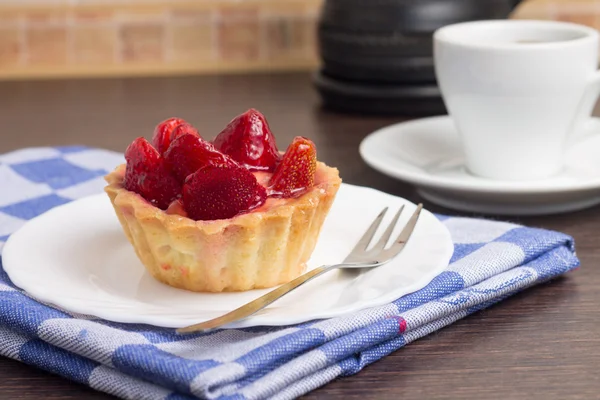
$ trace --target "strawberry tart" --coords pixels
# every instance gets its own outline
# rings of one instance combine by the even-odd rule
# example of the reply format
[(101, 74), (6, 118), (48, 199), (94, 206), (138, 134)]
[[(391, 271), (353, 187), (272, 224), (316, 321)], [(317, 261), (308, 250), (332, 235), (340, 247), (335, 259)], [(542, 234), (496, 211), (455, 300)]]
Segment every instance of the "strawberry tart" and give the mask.
[(212, 142), (203, 139), (193, 126), (178, 117), (165, 120), (156, 127), (151, 143), (142, 137), (135, 139), (125, 151), (125, 162), (105, 177), (108, 184), (105, 188), (124, 231), (141, 262), (156, 279), (174, 287), (195, 291), (208, 292), (239, 291), (270, 287), (290, 281), (303, 273), (316, 244), (323, 224), (341, 183), (338, 170), (317, 161), (315, 144), (307, 138), (296, 137), (284, 153), (280, 152), (265, 117), (258, 111), (251, 109), (233, 119)]

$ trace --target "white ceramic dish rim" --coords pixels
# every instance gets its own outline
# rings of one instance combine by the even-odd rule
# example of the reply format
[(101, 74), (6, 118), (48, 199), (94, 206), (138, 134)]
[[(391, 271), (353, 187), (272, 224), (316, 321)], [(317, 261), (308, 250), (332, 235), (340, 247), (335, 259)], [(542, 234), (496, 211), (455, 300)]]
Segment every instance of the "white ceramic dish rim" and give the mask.
[[(377, 156), (383, 136), (392, 135), (419, 125), (442, 123), (452, 117), (446, 115), (408, 121), (390, 125), (375, 131), (366, 137), (361, 143), (359, 149), (360, 155), (366, 163), (375, 169), (388, 175), (419, 186), (440, 189), (481, 192), (486, 193), (496, 193), (500, 192), (510, 194), (559, 193), (569, 191), (594, 190), (600, 188), (600, 178), (568, 182), (557, 182), (556, 178), (560, 177), (537, 180), (518, 181), (492, 180), (469, 175), (470, 181), (459, 178), (430, 174), (415, 166), (408, 167), (407, 163), (403, 161), (390, 165)], [(600, 124), (600, 118), (591, 118), (592, 122)], [(582, 141), (590, 137), (590, 135), (586, 135), (579, 140)]]
[[(35, 299), (57, 307), (71, 313), (87, 315), (110, 321), (121, 323), (138, 323), (173, 328), (187, 326), (191, 321), (187, 318), (180, 319), (153, 315), (138, 315), (134, 317), (113, 314), (105, 303), (98, 304), (98, 309), (90, 313), (90, 301), (85, 300), (87, 305), (82, 305), (81, 299), (62, 296), (57, 299), (54, 293), (41, 287), (30, 287), (27, 280), (11, 269), (13, 264), (18, 266), (18, 262), (13, 262), (13, 258), (19, 257), (17, 253), (12, 253), (12, 247), (21, 240), (21, 236), (26, 235), (28, 230), (35, 228), (38, 221), (47, 215), (70, 206), (75, 202), (88, 201), (92, 198), (105, 197), (105, 193), (84, 198), (56, 207), (41, 215), (32, 219), (10, 236), (5, 245), (2, 253), (4, 268), (13, 283), (24, 290)], [(316, 320), (338, 317), (366, 309), (386, 305), (407, 294), (413, 293), (421, 289), (431, 282), (434, 278), (446, 269), (454, 250), (453, 243), (446, 227), (429, 211), (423, 210), (422, 216), (436, 220), (440, 229), (437, 233), (445, 235), (446, 240), (438, 244), (444, 253), (445, 263), (440, 262), (438, 267), (425, 274), (412, 285), (404, 287), (404, 294), (398, 295), (392, 291), (371, 300), (363, 300), (344, 307), (340, 307), (333, 310), (325, 310), (319, 313), (311, 314), (309, 319), (304, 316), (282, 318), (278, 316), (273, 317), (268, 315), (268, 309), (264, 310), (265, 314), (259, 313), (250, 318), (228, 326), (230, 328), (258, 326), (280, 326), (291, 325)], [(347, 186), (351, 186), (400, 199), (406, 204), (415, 205), (407, 200), (370, 188), (341, 184)], [(162, 312), (168, 307), (164, 306), (153, 306), (158, 311)]]

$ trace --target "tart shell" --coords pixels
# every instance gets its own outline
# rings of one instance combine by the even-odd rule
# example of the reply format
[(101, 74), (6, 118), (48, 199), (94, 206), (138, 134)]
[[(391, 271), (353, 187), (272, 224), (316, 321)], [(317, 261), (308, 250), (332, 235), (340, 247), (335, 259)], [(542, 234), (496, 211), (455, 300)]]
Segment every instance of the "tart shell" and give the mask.
[(303, 273), (315, 247), (324, 221), (332, 205), (341, 183), (338, 170), (319, 162), (315, 178), (315, 185), (300, 197), (287, 199), (268, 199), (264, 205), (257, 209), (230, 219), (210, 221), (195, 221), (184, 216), (167, 212), (155, 207), (137, 194), (126, 189), (122, 186), (126, 165), (121, 165), (105, 177), (108, 184), (105, 188), (126, 236), (134, 248), (139, 259), (154, 278), (173, 287), (200, 292), (215, 292), (238, 291), (272, 287), (290, 281)]

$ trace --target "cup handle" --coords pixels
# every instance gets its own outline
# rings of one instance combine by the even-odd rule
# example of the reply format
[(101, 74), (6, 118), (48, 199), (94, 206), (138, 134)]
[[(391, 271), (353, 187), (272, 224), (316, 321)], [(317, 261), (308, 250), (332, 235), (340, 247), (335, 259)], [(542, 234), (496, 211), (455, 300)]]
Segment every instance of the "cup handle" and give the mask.
[(573, 124), (572, 134), (570, 139), (572, 141), (580, 139), (586, 136), (587, 132), (586, 128), (590, 121), (591, 116), (597, 101), (600, 96), (600, 70), (594, 73), (588, 83), (582, 99), (579, 105), (578, 112)]

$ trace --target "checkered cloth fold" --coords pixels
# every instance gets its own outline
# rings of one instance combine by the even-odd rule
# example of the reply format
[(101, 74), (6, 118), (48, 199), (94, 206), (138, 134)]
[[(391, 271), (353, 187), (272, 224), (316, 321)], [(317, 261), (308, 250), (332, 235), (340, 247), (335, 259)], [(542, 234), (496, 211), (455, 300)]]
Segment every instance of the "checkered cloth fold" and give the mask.
[[(526, 288), (570, 271), (578, 266), (572, 239), (564, 234), (494, 221), (438, 216), (453, 235), (455, 251), (448, 268), (422, 290), (403, 297), (390, 304), (343, 317), (286, 327), (260, 327), (225, 330), (193, 336), (178, 336), (170, 329), (141, 325), (115, 323), (70, 313), (41, 304), (15, 288), (0, 267), (0, 354), (52, 372), (102, 391), (127, 399), (291, 399), (308, 392), (336, 378), (354, 374), (367, 365), (417, 339)], [(28, 148), (0, 156), (0, 251), (8, 236), (28, 220), (58, 205), (102, 191), (104, 174), (123, 161), (122, 155), (98, 149), (69, 147), (65, 148)]]

